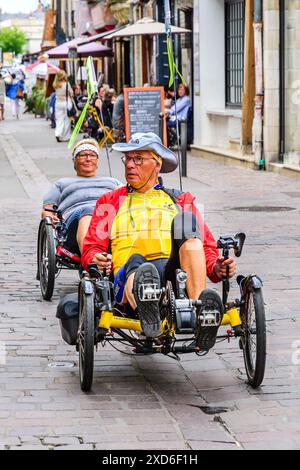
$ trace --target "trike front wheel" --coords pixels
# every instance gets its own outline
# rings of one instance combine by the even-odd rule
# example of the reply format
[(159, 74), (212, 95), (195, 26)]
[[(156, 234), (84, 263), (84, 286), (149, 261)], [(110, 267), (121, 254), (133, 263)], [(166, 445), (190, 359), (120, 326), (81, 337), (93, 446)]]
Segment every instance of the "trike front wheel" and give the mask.
[(250, 289), (246, 294), (242, 317), (244, 334), (242, 342), (246, 371), (249, 383), (254, 388), (258, 388), (262, 383), (264, 378), (266, 362), (266, 320), (264, 302), (262, 291), (262, 289)]
[(89, 392), (91, 389), (93, 381), (94, 365), (95, 330), (94, 300), (94, 294), (85, 294), (84, 283), (82, 281), (80, 289), (80, 300), (79, 323), (78, 341), (79, 357), (79, 365), (80, 383), (82, 391)]

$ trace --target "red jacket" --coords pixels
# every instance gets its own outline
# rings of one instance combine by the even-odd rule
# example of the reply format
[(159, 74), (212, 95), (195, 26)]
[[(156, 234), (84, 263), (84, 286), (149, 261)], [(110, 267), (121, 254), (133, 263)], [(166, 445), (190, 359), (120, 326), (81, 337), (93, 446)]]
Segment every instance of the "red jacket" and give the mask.
[[(108, 253), (110, 249), (110, 232), (113, 222), (129, 191), (128, 187), (123, 187), (104, 195), (98, 200), (87, 235), (84, 242), (82, 257), (82, 264), (84, 269), (88, 270), (88, 265), (92, 263), (94, 256), (99, 253)], [(211, 281), (215, 283), (221, 282), (219, 278), (215, 273), (213, 269), (219, 254), (217, 248), (217, 244), (213, 236), (203, 220), (195, 204), (195, 198), (192, 194), (175, 192), (162, 188), (174, 201), (183, 212), (191, 212), (196, 215), (203, 238), (203, 242), (206, 259), (207, 274)]]

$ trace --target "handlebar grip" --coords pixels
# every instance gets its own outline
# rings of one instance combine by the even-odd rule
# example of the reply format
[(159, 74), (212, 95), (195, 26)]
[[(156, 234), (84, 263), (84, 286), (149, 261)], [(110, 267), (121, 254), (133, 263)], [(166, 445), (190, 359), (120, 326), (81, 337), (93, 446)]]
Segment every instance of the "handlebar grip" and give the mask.
[[(107, 277), (107, 270), (105, 267), (103, 270), (103, 276), (106, 277)], [(103, 254), (102, 252), (102, 256), (104, 256), (107, 260), (108, 254), (104, 252)]]

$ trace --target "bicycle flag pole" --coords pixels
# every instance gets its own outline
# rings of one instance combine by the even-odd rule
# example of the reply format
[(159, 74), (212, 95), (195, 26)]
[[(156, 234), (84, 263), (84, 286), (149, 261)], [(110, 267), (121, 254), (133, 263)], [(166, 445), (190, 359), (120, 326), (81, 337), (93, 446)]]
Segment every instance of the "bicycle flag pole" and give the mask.
[[(89, 57), (88, 60), (87, 65), (88, 79), (88, 83), (89, 83), (91, 87), (92, 95), (93, 96), (98, 93), (98, 82), (96, 76), (95, 69), (92, 57)], [(112, 173), (109, 154), (107, 142), (106, 140), (105, 143), (106, 155), (109, 169), (110, 177), (112, 177)], [(100, 108), (100, 112), (101, 122), (104, 123), (103, 113), (102, 109), (102, 105)]]
[(71, 149), (75, 143), (77, 137), (81, 129), (89, 107), (92, 98), (96, 90), (95, 85), (93, 81), (91, 72), (90, 67), (90, 59), (92, 60), (89, 56), (87, 63), (87, 78), (88, 76), (87, 85), (88, 99), (86, 104), (83, 110), (75, 127), (71, 137), (68, 145), (68, 149)]
[(177, 101), (176, 78), (176, 72), (181, 79), (183, 84), (187, 84), (186, 83), (178, 68), (174, 55), (173, 38), (171, 26), (171, 17), (170, 0), (164, 0), (165, 23), (167, 39), (167, 45), (168, 59), (170, 75), (169, 84), (170, 89), (173, 85), (175, 104), (176, 130), (177, 138), (178, 160), (179, 164), (180, 186), (180, 190), (183, 191), (182, 172), (182, 153), (180, 145), (180, 133), (178, 117), (177, 106)]
[[(83, 110), (75, 127), (68, 145), (68, 149), (71, 149), (75, 143), (78, 135), (81, 129), (90, 105), (95, 98), (95, 96), (98, 92), (98, 83), (96, 77), (95, 69), (94, 67), (93, 58), (90, 56), (87, 61), (87, 85), (88, 99), (86, 104)], [(106, 141), (106, 153), (108, 164), (109, 169), (110, 177), (112, 177), (112, 173), (109, 154), (108, 147)], [(101, 120), (103, 123), (103, 116), (102, 109), (100, 109)]]

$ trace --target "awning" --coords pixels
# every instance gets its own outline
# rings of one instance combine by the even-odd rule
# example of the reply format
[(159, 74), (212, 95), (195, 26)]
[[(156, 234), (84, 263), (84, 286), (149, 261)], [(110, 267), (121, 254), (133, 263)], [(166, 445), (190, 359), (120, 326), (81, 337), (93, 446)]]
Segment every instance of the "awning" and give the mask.
[(120, 31), (126, 27), (127, 26), (122, 26), (115, 29), (108, 31), (103, 32), (87, 38), (80, 38), (80, 42), (78, 43), (79, 45), (88, 44), (95, 41), (104, 42), (107, 40), (107, 36), (109, 36), (114, 33), (116, 33)]
[(78, 57), (82, 58), (86, 58), (92, 56), (96, 58), (101, 57), (113, 56), (113, 51), (108, 47), (98, 43), (94, 42), (88, 44), (80, 45), (78, 44), (82, 38), (77, 38), (47, 51), (47, 55), (52, 59), (69, 59), (69, 48), (77, 47)]
[[(110, 40), (116, 38), (122, 38), (136, 36), (152, 36), (166, 34), (166, 28), (164, 23), (160, 23), (155, 21), (151, 18), (144, 18), (134, 23), (136, 24), (129, 25), (121, 30), (106, 36), (104, 40)], [(176, 27), (178, 26), (171, 26), (171, 30), (172, 34), (182, 34), (191, 33), (191, 31), (187, 29)]]

